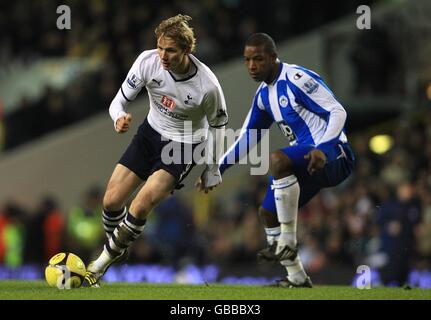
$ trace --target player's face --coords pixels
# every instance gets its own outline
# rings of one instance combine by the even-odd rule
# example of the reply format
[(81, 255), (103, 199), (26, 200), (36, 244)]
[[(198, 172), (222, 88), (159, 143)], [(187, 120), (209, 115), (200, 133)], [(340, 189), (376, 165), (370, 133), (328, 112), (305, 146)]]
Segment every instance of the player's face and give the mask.
[(172, 38), (161, 36), (157, 42), (157, 46), (158, 52), (162, 65), (165, 70), (169, 70), (176, 73), (183, 73), (187, 72), (188, 64), (188, 58), (187, 54), (190, 53), (186, 50), (182, 50), (176, 43)]
[(270, 54), (265, 51), (263, 46), (245, 46), (244, 52), (245, 64), (247, 68), (248, 72), (252, 79), (258, 82), (272, 83), (274, 75), (274, 70), (277, 70), (276, 60), (276, 56)]

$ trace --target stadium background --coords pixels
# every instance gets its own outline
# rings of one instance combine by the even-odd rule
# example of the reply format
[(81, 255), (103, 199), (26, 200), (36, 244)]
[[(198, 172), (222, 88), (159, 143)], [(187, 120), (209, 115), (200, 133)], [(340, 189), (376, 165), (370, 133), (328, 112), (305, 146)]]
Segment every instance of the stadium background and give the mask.
[[(132, 132), (121, 136), (114, 133), (107, 109), (136, 56), (143, 50), (155, 47), (153, 30), (161, 19), (180, 13), (189, 14), (198, 39), (196, 56), (211, 67), (219, 78), (226, 96), (230, 119), (229, 128), (239, 129), (257, 85), (248, 79), (241, 58), (245, 38), (255, 31), (267, 32), (276, 40), (282, 61), (303, 65), (321, 74), (348, 111), (347, 133), (357, 156), (357, 168), (354, 176), (337, 188), (323, 191), (300, 212), (299, 229), (300, 255), (315, 284), (352, 284), (358, 265), (368, 265), (373, 269), (374, 284), (396, 285), (408, 282), (413, 286), (431, 287), (431, 110), (430, 20), (431, 6), (426, 0), (404, 1), (333, 1), (329, 4), (319, 2), (279, 1), (208, 0), (204, 1), (47, 1), (7, 1), (0, 4), (0, 240), (0, 279), (16, 278), (31, 279), (42, 277), (43, 267), (50, 256), (61, 251), (72, 251), (87, 261), (104, 240), (100, 216), (101, 197), (112, 169), (148, 109), (147, 99), (144, 93), (129, 107), (134, 117)], [(193, 283), (201, 281), (264, 283), (284, 274), (278, 265), (257, 265), (255, 253), (266, 244), (264, 234), (257, 217), (257, 209), (266, 187), (266, 177), (249, 177), (250, 166), (236, 166), (225, 173), (224, 182), (214, 193), (204, 195), (193, 192), (193, 183), (202, 168), (197, 168), (187, 181), (187, 186), (159, 206), (151, 216), (144, 235), (135, 245), (128, 265), (111, 269), (106, 276), (107, 280)], [(71, 30), (58, 30), (56, 7), (62, 4), (70, 5), (72, 21)], [(371, 5), (371, 30), (358, 30), (356, 8), (362, 4)], [(270, 133), (271, 150), (285, 144), (275, 128)]]

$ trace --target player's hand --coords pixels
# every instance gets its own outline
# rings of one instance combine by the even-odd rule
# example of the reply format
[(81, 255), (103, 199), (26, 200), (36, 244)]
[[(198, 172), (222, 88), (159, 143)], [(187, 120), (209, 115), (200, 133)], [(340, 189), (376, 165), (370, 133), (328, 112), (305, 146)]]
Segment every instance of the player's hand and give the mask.
[(116, 121), (115, 129), (117, 133), (123, 133), (127, 132), (130, 127), (130, 124), (132, 120), (132, 117), (130, 113), (127, 113), (126, 115), (120, 118)]
[(206, 168), (203, 172), (201, 176), (197, 181), (195, 185), (198, 191), (203, 191), (206, 193), (213, 190), (214, 188), (222, 182), (221, 174), (219, 170), (215, 171), (208, 170), (208, 168)]
[(321, 150), (317, 149), (314, 149), (304, 156), (305, 159), (309, 159), (309, 163), (307, 169), (310, 175), (313, 175), (316, 171), (321, 169), (325, 166), (326, 162), (326, 156)]

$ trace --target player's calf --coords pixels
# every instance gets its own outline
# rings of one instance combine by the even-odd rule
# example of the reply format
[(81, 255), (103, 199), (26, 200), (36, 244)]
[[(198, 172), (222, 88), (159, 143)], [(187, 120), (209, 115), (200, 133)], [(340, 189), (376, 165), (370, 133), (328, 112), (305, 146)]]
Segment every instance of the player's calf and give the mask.
[(115, 211), (109, 211), (105, 209), (103, 209), (102, 214), (102, 219), (104, 227), (105, 232), (108, 239), (111, 237), (116, 227), (123, 221), (125, 217), (127, 212), (127, 208), (125, 206), (123, 209)]
[(91, 262), (87, 268), (87, 273), (84, 282), (84, 286), (91, 287), (99, 287), (99, 281), (111, 265), (124, 258), (130, 245), (140, 236), (144, 229), (146, 220), (133, 217), (129, 211), (125, 218), (115, 229), (111, 237), (107, 241), (101, 254), (97, 259)]

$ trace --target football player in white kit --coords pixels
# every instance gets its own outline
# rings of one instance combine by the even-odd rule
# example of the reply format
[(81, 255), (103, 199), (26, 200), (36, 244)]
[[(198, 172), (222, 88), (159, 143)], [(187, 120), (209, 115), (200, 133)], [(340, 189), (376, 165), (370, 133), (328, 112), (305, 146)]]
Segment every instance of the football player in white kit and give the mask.
[[(195, 36), (188, 23), (191, 17), (183, 15), (177, 15), (161, 22), (155, 31), (158, 49), (143, 51), (136, 60), (117, 94), (110, 105), (109, 112), (118, 133), (125, 133), (130, 127), (132, 117), (126, 110), (127, 104), (134, 99), (144, 86), (147, 90), (150, 103), (150, 110), (147, 117), (140, 126), (132, 141), (116, 166), (108, 184), (103, 201), (103, 223), (108, 237), (100, 256), (88, 265), (83, 285), (89, 287), (98, 287), (100, 279), (112, 263), (121, 261), (126, 257), (129, 246), (137, 239), (142, 232), (149, 212), (175, 189), (190, 171), (196, 161), (192, 156), (194, 149), (199, 145), (206, 142), (209, 130), (212, 138), (207, 140), (212, 142), (212, 156), (200, 178), (207, 192), (222, 182), (217, 160), (223, 153), (224, 128), (228, 120), (224, 96), (220, 85), (216, 77), (208, 67), (191, 54), (195, 48)], [(163, 148), (174, 145), (182, 151), (181, 161), (164, 161)], [(144, 180), (145, 182), (127, 209), (126, 203), (131, 194)]]

